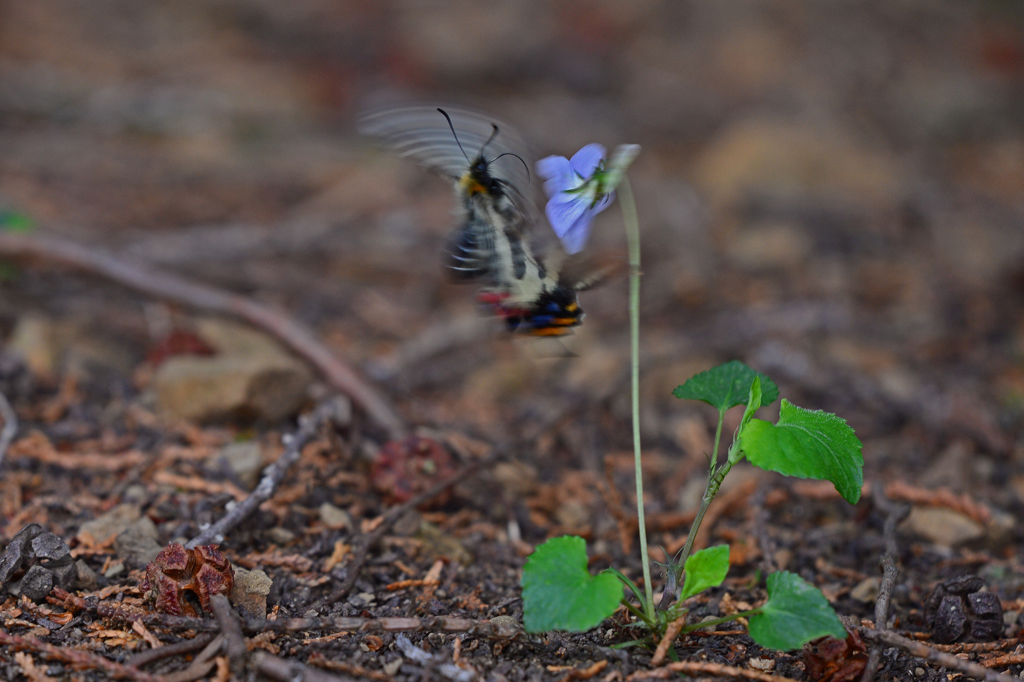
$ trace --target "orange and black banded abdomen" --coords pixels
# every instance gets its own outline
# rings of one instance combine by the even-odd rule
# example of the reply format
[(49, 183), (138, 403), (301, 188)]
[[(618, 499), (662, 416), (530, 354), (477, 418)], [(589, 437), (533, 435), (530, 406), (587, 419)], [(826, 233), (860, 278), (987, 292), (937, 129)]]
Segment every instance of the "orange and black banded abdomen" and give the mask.
[(545, 292), (528, 308), (516, 311), (512, 314), (506, 315), (506, 322), (511, 331), (536, 336), (562, 336), (572, 333), (572, 328), (581, 325), (585, 315), (578, 302), (576, 291), (568, 287), (559, 286), (549, 292)]

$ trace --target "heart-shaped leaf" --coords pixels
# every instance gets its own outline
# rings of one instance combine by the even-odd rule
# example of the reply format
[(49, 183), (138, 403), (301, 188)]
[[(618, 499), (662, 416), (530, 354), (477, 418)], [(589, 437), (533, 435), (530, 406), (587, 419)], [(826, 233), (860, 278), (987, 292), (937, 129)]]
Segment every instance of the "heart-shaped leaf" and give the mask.
[(761, 406), (767, 406), (779, 398), (779, 390), (775, 383), (766, 375), (755, 371), (739, 361), (730, 361), (692, 377), (673, 391), (673, 395), (680, 399), (691, 399), (703, 401), (723, 412), (734, 406), (746, 403), (754, 377), (760, 377), (762, 397)]
[(739, 438), (740, 446), (749, 461), (758, 467), (790, 476), (827, 480), (831, 481), (842, 497), (852, 504), (859, 500), (863, 479), (862, 444), (844, 420), (834, 414), (822, 411), (811, 411), (796, 406), (782, 399), (779, 421), (775, 425), (759, 419), (753, 419), (742, 427)]
[(720, 545), (701, 550), (688, 557), (685, 563), (685, 578), (680, 597), (681, 601), (708, 588), (720, 585), (725, 578), (729, 567), (729, 545)]
[(809, 584), (793, 573), (782, 571), (767, 576), (768, 601), (758, 609), (758, 614), (750, 616), (748, 630), (752, 639), (762, 646), (785, 651), (800, 648), (807, 642), (828, 635), (844, 640), (847, 635), (845, 628), (820, 590)]
[(593, 577), (587, 569), (586, 545), (582, 538), (573, 535), (550, 539), (535, 550), (524, 565), (522, 578), (524, 627), (529, 633), (556, 630), (583, 632), (598, 625), (615, 611), (623, 597), (622, 584), (613, 574), (605, 572)]

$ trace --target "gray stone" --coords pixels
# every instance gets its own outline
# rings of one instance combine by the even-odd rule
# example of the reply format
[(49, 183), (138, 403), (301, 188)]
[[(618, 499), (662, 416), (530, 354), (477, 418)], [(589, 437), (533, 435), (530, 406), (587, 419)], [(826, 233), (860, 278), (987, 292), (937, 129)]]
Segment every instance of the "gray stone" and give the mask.
[(65, 590), (71, 589), (77, 581), (78, 572), (74, 563), (66, 563), (68, 564), (54, 567), (50, 569), (52, 573), (55, 585)]
[(319, 507), (319, 514), (322, 522), (330, 529), (353, 528), (353, 523), (350, 515), (346, 511), (326, 502)]
[(144, 516), (133, 523), (116, 537), (114, 547), (116, 555), (132, 568), (142, 568), (152, 561), (163, 548), (155, 541), (159, 534), (155, 525), (148, 517)]
[(53, 588), (54, 584), (54, 576), (50, 570), (39, 565), (35, 565), (30, 568), (18, 584), (18, 589), (20, 593), (33, 601), (38, 602), (45, 598)]
[(102, 544), (119, 535), (140, 517), (141, 513), (137, 506), (129, 504), (121, 504), (91, 521), (82, 524), (77, 534), (80, 539), (85, 539), (86, 535), (90, 536), (92, 541), (97, 544)]
[(276, 526), (267, 531), (267, 535), (270, 540), (277, 545), (282, 546), (291, 542), (296, 538), (296, 534), (282, 527)]
[(31, 542), (32, 554), (38, 560), (44, 561), (46, 566), (61, 565), (68, 565), (71, 561), (70, 549), (63, 539), (50, 532), (44, 532), (34, 538)]
[(76, 570), (76, 579), (74, 585), (76, 588), (88, 591), (95, 590), (98, 586), (98, 575), (86, 564), (84, 560), (79, 559), (73, 565)]
[(219, 452), (211, 457), (211, 464), (218, 465), (225, 463), (236, 476), (245, 484), (247, 488), (251, 489), (258, 483), (263, 466), (262, 448), (256, 440), (231, 443), (222, 448)]
[(42, 526), (33, 523), (25, 526), (16, 534), (8, 544), (3, 554), (0, 558), (0, 585), (7, 583), (14, 574), (21, 570), (28, 557), (31, 540), (43, 532)]

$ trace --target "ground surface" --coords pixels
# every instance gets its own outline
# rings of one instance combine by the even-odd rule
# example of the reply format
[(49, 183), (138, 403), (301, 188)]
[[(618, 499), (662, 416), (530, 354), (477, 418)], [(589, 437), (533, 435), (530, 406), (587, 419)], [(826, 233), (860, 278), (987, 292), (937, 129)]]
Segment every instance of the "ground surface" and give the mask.
[[(506, 457), (398, 523), (371, 552), (349, 596), (324, 603), (352, 568), (352, 551), (397, 500), (374, 484), (372, 462), (387, 435), (361, 411), (314, 438), (273, 499), (225, 539), (223, 550), (236, 566), (263, 569), (273, 580), (267, 606), (277, 617), (396, 616), (521, 617), (518, 582), (525, 555), (548, 537), (569, 532), (587, 537), (594, 570), (612, 564), (638, 579), (641, 559), (629, 527), (634, 507), (627, 372), (626, 284), (622, 278), (582, 296), (588, 319), (565, 349), (510, 338), (476, 311), (471, 289), (447, 282), (437, 256), (452, 225), (450, 191), (442, 182), (356, 137), (356, 113), (385, 98), (475, 105), (517, 125), (540, 154), (570, 154), (588, 141), (645, 147), (632, 172), (643, 230), (641, 410), (651, 545), (679, 548), (702, 490), (715, 413), (671, 398), (674, 386), (719, 362), (737, 358), (775, 378), (788, 401), (844, 416), (864, 443), (865, 481), (920, 514), (896, 534), (900, 565), (890, 625), (903, 632), (928, 633), (923, 602), (938, 581), (978, 573), (1004, 603), (1006, 638), (1018, 637), (1024, 585), (1024, 268), (1024, 15), (1014, 3), (778, 6), (743, 3), (350, 3), (0, 1), (0, 220), (5, 228), (71, 240), (274, 304), (311, 327), (335, 354), (371, 378), (412, 430), (453, 444), (456, 468), (498, 449)], [(140, 568), (112, 543), (82, 532), (83, 525), (122, 505), (154, 522), (157, 545), (193, 536), (254, 484), (244, 473), (277, 458), (294, 416), (254, 419), (250, 412), (198, 425), (166, 414), (152, 391), (158, 344), (169, 327), (195, 331), (196, 311), (153, 301), (107, 281), (51, 267), (44, 261), (3, 265), (0, 328), (13, 347), (0, 362), (0, 388), (20, 415), (20, 434), (0, 468), (0, 545), (32, 521), (61, 537), (98, 576), (88, 593), (141, 610)], [(731, 544), (731, 578), (693, 605), (696, 619), (764, 599), (763, 572), (784, 567), (820, 587), (843, 617), (872, 619), (886, 513), (868, 495), (851, 507), (824, 487), (739, 468), (731, 474), (697, 544)], [(551, 634), (508, 643), (463, 636), (457, 654), (481, 679), (621, 679), (648, 668), (650, 652), (607, 648), (633, 636), (618, 616), (586, 635)], [(437, 655), (427, 667), (403, 656), (394, 633), (337, 635), (324, 630), (259, 636), (257, 649), (361, 679), (442, 679), (457, 635), (436, 630), (409, 633), (413, 643)], [(122, 660), (151, 646), (137, 629), (86, 612), (69, 618), (0, 595), (0, 631)], [(750, 659), (774, 659), (776, 674), (807, 680), (800, 652), (765, 652), (739, 630), (721, 628), (677, 643), (678, 658), (750, 668)], [(94, 666), (77, 672), (38, 648), (0, 652), (0, 676), (101, 679), (114, 673)], [(882, 679), (938, 680), (952, 673), (889, 648), (877, 675)], [(599, 217), (592, 249), (622, 255), (621, 229), (615, 208)], [(230, 442), (254, 442), (257, 464), (233, 469), (218, 458)], [(182, 669), (189, 653), (146, 665), (153, 675)], [(321, 381), (305, 393), (304, 412), (330, 391)], [(151, 626), (165, 644), (196, 633)], [(1020, 661), (997, 668), (1019, 675)]]

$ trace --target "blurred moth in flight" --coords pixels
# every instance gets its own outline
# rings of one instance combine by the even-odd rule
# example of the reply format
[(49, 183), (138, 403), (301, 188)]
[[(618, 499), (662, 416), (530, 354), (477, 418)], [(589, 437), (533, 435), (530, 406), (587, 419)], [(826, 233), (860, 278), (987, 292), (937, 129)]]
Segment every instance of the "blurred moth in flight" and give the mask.
[(564, 251), (532, 230), (538, 214), (532, 198), (529, 167), (524, 143), (514, 131), (486, 116), (466, 110), (412, 106), (380, 110), (362, 117), (360, 131), (381, 141), (386, 146), (454, 182), (461, 222), (449, 241), (446, 263), (455, 280), (479, 285), (477, 299), (505, 321), (509, 330), (536, 336), (564, 336), (585, 318), (576, 293), (596, 284), (615, 268), (611, 266), (590, 271), (584, 276), (575, 276), (566, 264)]

